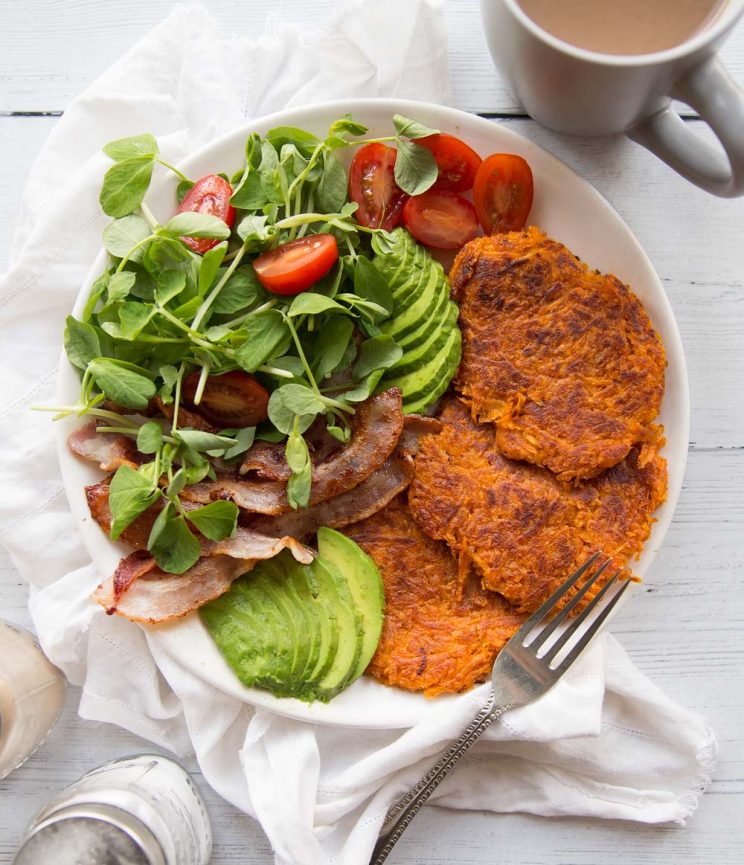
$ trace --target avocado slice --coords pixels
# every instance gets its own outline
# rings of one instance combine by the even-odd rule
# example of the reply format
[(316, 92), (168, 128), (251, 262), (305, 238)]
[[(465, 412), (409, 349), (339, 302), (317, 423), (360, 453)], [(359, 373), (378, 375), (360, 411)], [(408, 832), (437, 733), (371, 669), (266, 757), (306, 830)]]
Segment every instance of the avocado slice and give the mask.
[(431, 332), (439, 327), (442, 321), (448, 315), (448, 306), (450, 302), (449, 296), (449, 292), (440, 292), (440, 296), (435, 307), (430, 316), (422, 321), (420, 326), (406, 336), (400, 339), (398, 343), (405, 352), (411, 350), (425, 341), (430, 336)]
[(320, 639), (320, 628), (319, 619), (311, 607), (313, 599), (304, 568), (296, 562), (289, 552), (285, 550), (274, 558), (266, 561), (262, 564), (262, 573), (270, 584), (270, 588), (279, 592), (285, 609), (290, 617), (297, 636), (295, 657), (289, 685), (301, 686), (305, 682), (310, 671), (317, 665)]
[(426, 341), (412, 349), (404, 351), (400, 360), (386, 370), (385, 376), (389, 378), (395, 378), (414, 371), (420, 367), (437, 354), (439, 350), (447, 341), (453, 329), (457, 326), (458, 308), (454, 303), (450, 303), (445, 318), (440, 322), (438, 327), (433, 328)]
[(423, 247), (417, 247), (416, 253), (409, 266), (407, 274), (402, 277), (402, 281), (390, 281), (389, 286), (393, 296), (396, 310), (404, 308), (418, 297), (431, 276), (432, 261)]
[(438, 280), (433, 282), (430, 280), (418, 298), (410, 305), (399, 313), (394, 313), (393, 317), (380, 325), (382, 333), (392, 336), (396, 341), (413, 331), (420, 325), (423, 320), (428, 319), (435, 308), (439, 298), (440, 284)]
[(248, 686), (258, 685), (273, 690), (284, 691), (294, 657), (294, 648), (290, 633), (283, 623), (276, 606), (257, 584), (255, 570), (234, 581), (229, 591), (200, 609), (201, 618), (221, 652), (240, 680)]
[(310, 566), (314, 571), (322, 592), (325, 592), (336, 613), (336, 619), (338, 630), (338, 644), (330, 666), (322, 677), (311, 686), (312, 694), (315, 698), (325, 701), (329, 700), (350, 683), (357, 668), (361, 654), (363, 639), (363, 629), (361, 617), (357, 611), (344, 576), (333, 566), (327, 563), (319, 556)]
[(369, 664), (377, 648), (382, 630), (384, 614), (384, 591), (382, 579), (375, 563), (353, 540), (333, 529), (321, 526), (317, 534), (319, 556), (322, 561), (335, 568), (344, 575), (356, 608), (362, 619), (362, 648), (351, 682), (362, 674)]
[(372, 246), (376, 253), (374, 263), (382, 275), (389, 280), (395, 279), (400, 273), (404, 273), (407, 266), (407, 259), (414, 254), (418, 245), (409, 232), (402, 228), (396, 228), (390, 234), (390, 242), (391, 250), (387, 252), (381, 252), (376, 238), (373, 236)]
[[(306, 680), (307, 684), (311, 686), (324, 678), (334, 660), (338, 645), (339, 632), (336, 611), (328, 596), (328, 590), (324, 591), (324, 586), (318, 579), (317, 571), (309, 566), (302, 569), (308, 583), (312, 600), (311, 607), (317, 619), (319, 628), (319, 646), (316, 664), (308, 673)], [(312, 698), (312, 687), (306, 689), (306, 696)]]
[(450, 333), (447, 341), (432, 359), (416, 370), (405, 375), (385, 381), (381, 388), (399, 387), (403, 395), (404, 412), (411, 413), (415, 410), (421, 410), (421, 404), (431, 405), (439, 397), (432, 398), (431, 394), (440, 388), (445, 383), (440, 392), (440, 396), (449, 384), (458, 367), (461, 353), (461, 336), (459, 328), (454, 328)]

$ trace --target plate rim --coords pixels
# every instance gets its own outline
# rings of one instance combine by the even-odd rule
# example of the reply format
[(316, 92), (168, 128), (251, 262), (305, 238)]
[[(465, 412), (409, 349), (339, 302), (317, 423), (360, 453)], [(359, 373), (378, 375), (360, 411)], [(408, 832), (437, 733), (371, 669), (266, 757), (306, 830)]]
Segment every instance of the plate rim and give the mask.
[[(671, 470), (661, 519), (655, 519), (651, 534), (644, 547), (644, 554), (649, 555), (648, 568), (661, 547), (674, 515), (681, 491), (687, 465), (690, 419), (689, 377), (682, 340), (670, 300), (651, 260), (633, 231), (613, 205), (585, 178), (544, 147), (498, 122), (448, 106), (408, 99), (380, 98), (354, 98), (333, 100), (282, 110), (250, 120), (217, 137), (176, 164), (187, 173), (190, 165), (208, 161), (214, 153), (243, 142), (251, 130), (279, 125), (306, 125), (316, 118), (342, 113), (362, 114), (365, 109), (409, 116), (432, 113), (444, 119), (442, 126), (458, 128), (462, 123), (479, 126), (486, 136), (496, 128), (503, 139), (514, 143), (516, 152), (527, 150), (538, 154), (542, 164), (578, 183), (596, 206), (607, 211), (624, 232), (638, 259), (651, 278), (654, 299), (669, 326), (663, 342), (667, 357), (674, 356), (678, 382), (675, 398), (681, 401), (676, 438), (680, 440), (675, 454), (665, 454)], [(404, 712), (400, 717), (383, 719), (367, 716), (362, 719), (349, 718), (338, 701), (345, 695), (353, 695), (361, 683), (356, 683), (329, 703), (306, 703), (290, 698), (278, 698), (266, 691), (243, 686), (231, 670), (236, 686), (227, 691), (186, 663), (187, 669), (214, 687), (258, 708), (265, 708), (285, 716), (324, 725), (375, 728), (405, 728), (430, 715), (433, 707), (442, 708), (456, 700), (470, 700), (479, 695), (485, 686), (477, 686), (462, 694), (441, 696), (433, 700), (418, 693), (404, 692), (418, 702), (418, 711)], [(103, 541), (111, 551), (118, 550), (123, 556), (130, 550), (103, 537), (90, 518), (80, 482), (69, 467), (79, 463), (68, 451), (66, 441), (68, 432), (80, 423), (78, 418), (69, 418), (55, 425), (57, 450), (65, 493), (86, 551), (97, 566), (101, 557), (97, 549)], [(183, 658), (175, 658), (163, 636), (178, 626), (199, 618), (196, 612), (176, 622), (159, 626), (140, 626), (161, 651), (183, 664)], [(105, 266), (106, 254), (103, 246), (88, 271), (70, 312), (77, 315), (83, 306), (92, 282)], [(75, 372), (62, 349), (56, 393), (57, 402), (64, 403), (69, 392), (67, 384)], [(152, 184), (151, 195), (155, 199), (175, 183), (168, 174)], [(392, 687), (375, 681), (375, 687), (388, 689)], [(160, 208), (154, 200), (150, 205), (156, 214)]]

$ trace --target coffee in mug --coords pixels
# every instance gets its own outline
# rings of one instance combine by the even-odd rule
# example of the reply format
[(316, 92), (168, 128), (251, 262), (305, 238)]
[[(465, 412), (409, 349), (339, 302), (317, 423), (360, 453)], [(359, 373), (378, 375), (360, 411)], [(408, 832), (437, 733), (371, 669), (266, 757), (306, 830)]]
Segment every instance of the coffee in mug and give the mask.
[(584, 49), (601, 53), (621, 55), (638, 55), (663, 51), (682, 44), (711, 25), (725, 6), (725, 0), (517, 0), (518, 4), (539, 27), (566, 42)]
[[(744, 195), (744, 91), (727, 73), (716, 53), (744, 12), (744, 0), (481, 0), (484, 28), (493, 60), (529, 115), (550, 129), (571, 134), (594, 136), (624, 133), (653, 152), (688, 180), (714, 194), (726, 197)], [(718, 139), (720, 148), (699, 137), (675, 110), (673, 99), (685, 101), (706, 121)]]

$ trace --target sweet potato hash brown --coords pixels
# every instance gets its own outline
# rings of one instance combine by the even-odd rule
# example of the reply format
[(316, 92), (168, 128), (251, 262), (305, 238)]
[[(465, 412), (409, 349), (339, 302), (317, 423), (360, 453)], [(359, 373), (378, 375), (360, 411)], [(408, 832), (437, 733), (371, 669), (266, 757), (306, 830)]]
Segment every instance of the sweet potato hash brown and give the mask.
[(429, 538), (414, 521), (402, 495), (384, 510), (344, 530), (376, 561), (383, 579), (386, 599), (386, 611), (380, 643), (367, 672), (384, 683), (413, 691), (422, 691), (428, 696), (466, 690), (489, 677), (496, 654), (526, 619), (495, 593), (483, 590), (476, 579), (470, 579), (462, 586), (458, 574), (458, 566), (446, 544)]
[(430, 537), (445, 541), (460, 558), (461, 573), (474, 564), (484, 588), (500, 593), (520, 611), (532, 611), (597, 549), (613, 557), (616, 567), (624, 566), (632, 556), (639, 554), (649, 534), (654, 511), (666, 497), (666, 461), (653, 450), (643, 458), (635, 447), (626, 459), (597, 478), (574, 484), (563, 483), (547, 469), (512, 460), (500, 454), (493, 426), (474, 422), (465, 405), (458, 398), (450, 397), (440, 418), (444, 427), (439, 434), (425, 438), (416, 460), (414, 481), (408, 491), (412, 515)]
[(504, 455), (546, 467), (566, 481), (593, 477), (624, 459), (635, 445), (655, 442), (660, 433), (653, 422), (658, 413), (664, 389), (665, 351), (639, 299), (614, 276), (592, 271), (561, 244), (535, 228), (479, 238), (462, 247), (450, 274), (454, 296), (460, 305), (459, 322), (463, 336), (462, 361), (455, 384), (476, 420), (495, 423), (497, 446)]

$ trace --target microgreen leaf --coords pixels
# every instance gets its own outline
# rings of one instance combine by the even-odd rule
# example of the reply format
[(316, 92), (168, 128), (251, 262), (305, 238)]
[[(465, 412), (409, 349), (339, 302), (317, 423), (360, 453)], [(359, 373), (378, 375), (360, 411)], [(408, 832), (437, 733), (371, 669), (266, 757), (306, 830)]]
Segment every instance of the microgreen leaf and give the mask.
[(124, 529), (135, 519), (157, 500), (159, 492), (147, 478), (129, 466), (125, 464), (118, 468), (111, 481), (109, 489), (109, 506), (112, 518), (110, 535), (113, 540), (117, 540)]
[[(255, 439), (256, 427), (246, 427), (235, 430), (229, 430), (230, 436), (234, 435), (234, 445), (226, 450), (223, 455), (223, 460), (228, 461), (234, 459), (249, 450)], [(225, 429), (222, 434), (226, 434), (229, 432)]]
[(108, 282), (107, 291), (107, 302), (111, 303), (120, 301), (127, 297), (133, 287), (136, 280), (136, 275), (129, 271), (121, 271), (113, 274)]
[(354, 275), (354, 290), (357, 295), (380, 306), (386, 310), (389, 316), (393, 313), (394, 305), (393, 296), (387, 281), (369, 259), (361, 256), (357, 259)]
[(335, 301), (324, 295), (308, 291), (295, 296), (287, 313), (288, 317), (294, 317), (307, 314), (317, 314), (331, 310), (346, 312), (345, 308)]
[(286, 126), (279, 126), (268, 131), (266, 138), (273, 146), (277, 152), (281, 152), (284, 146), (291, 143), (303, 156), (310, 156), (320, 142), (318, 138), (310, 132), (299, 128)]
[(112, 401), (128, 408), (145, 409), (149, 400), (154, 395), (157, 389), (145, 370), (117, 360), (106, 358), (98, 358), (91, 361), (88, 365), (88, 370), (99, 388)]
[(100, 341), (96, 328), (90, 324), (76, 319), (71, 315), (67, 317), (64, 335), (64, 345), (67, 356), (71, 363), (80, 369), (85, 370), (89, 362), (95, 358), (100, 357), (102, 353)]
[(291, 339), (291, 335), (286, 323), (280, 314), (272, 310), (250, 316), (240, 329), (246, 336), (245, 342), (237, 349), (235, 359), (242, 369), (252, 373), (272, 357), (281, 355)]
[(344, 168), (338, 159), (332, 153), (327, 153), (324, 160), (323, 171), (315, 190), (315, 204), (323, 213), (334, 213), (339, 211), (346, 201), (347, 197), (348, 180)]
[(190, 189), (194, 186), (194, 182), (190, 180), (181, 180), (178, 184), (176, 188), (176, 199), (179, 205), (181, 203)]
[(364, 341), (361, 345), (358, 357), (353, 369), (353, 376), (358, 381), (364, 379), (375, 370), (386, 369), (402, 358), (403, 350), (391, 336), (384, 334)]
[(134, 157), (141, 156), (155, 156), (159, 151), (158, 145), (156, 140), (149, 132), (141, 135), (129, 137), (121, 138), (108, 143), (102, 149), (104, 153), (112, 159), (118, 162)]
[(354, 328), (354, 323), (350, 318), (343, 316), (331, 316), (320, 331), (313, 344), (314, 372), (318, 379), (324, 378), (339, 367), (343, 359), (352, 336)]
[(163, 227), (159, 229), (159, 233), (175, 237), (187, 237), (210, 238), (224, 240), (228, 238), (231, 231), (224, 221), (215, 216), (205, 213), (186, 211), (173, 216)]
[(164, 306), (172, 299), (180, 294), (186, 286), (186, 275), (182, 271), (170, 270), (166, 270), (159, 274), (156, 281), (155, 298), (158, 303)]
[(125, 302), (119, 309), (120, 330), (117, 338), (131, 341), (136, 339), (147, 325), (155, 314), (157, 310), (152, 305), (136, 302)]
[(187, 519), (207, 538), (214, 541), (218, 541), (231, 536), (234, 532), (237, 524), (238, 508), (232, 501), (215, 501), (200, 508), (186, 512)]
[(280, 432), (289, 433), (294, 429), (295, 416), (297, 417), (299, 432), (304, 432), (310, 425), (317, 414), (322, 413), (326, 407), (324, 401), (308, 388), (301, 384), (291, 383), (277, 388), (271, 395), (268, 406), (268, 414), (271, 421)]
[(261, 248), (276, 235), (276, 229), (273, 225), (269, 224), (267, 216), (261, 216), (250, 214), (241, 220), (236, 229), (239, 237), (250, 251), (255, 251)]
[(302, 436), (293, 430), (288, 439), (285, 449), (285, 457), (292, 472), (287, 485), (287, 497), (291, 508), (305, 507), (309, 504), (312, 479), (312, 467), (307, 445)]
[(162, 428), (156, 421), (149, 421), (142, 425), (139, 429), (137, 436), (137, 448), (141, 453), (150, 454), (156, 453), (160, 448), (162, 441)]
[(431, 135), (438, 134), (439, 130), (427, 127), (423, 124), (398, 114), (392, 118), (397, 135), (412, 139), (415, 139), (427, 137)]
[(154, 157), (150, 155), (145, 155), (128, 158), (116, 163), (107, 170), (99, 198), (103, 212), (112, 217), (122, 217), (131, 213), (140, 206), (148, 189), (153, 171)]
[(329, 129), (329, 135), (334, 136), (352, 135), (357, 136), (363, 135), (368, 132), (368, 127), (353, 120), (350, 114), (347, 114), (332, 123)]
[(232, 275), (220, 291), (212, 306), (213, 312), (231, 314), (254, 306), (258, 301), (266, 298), (267, 294), (264, 288), (260, 284), (252, 266), (248, 265), (234, 271)]
[(215, 278), (218, 272), (227, 250), (227, 243), (221, 243), (203, 254), (199, 269), (198, 280), (198, 292), (200, 296), (205, 296), (212, 285)]
[(369, 398), (373, 393), (383, 375), (384, 370), (378, 369), (370, 373), (365, 380), (354, 389), (344, 392), (343, 397), (346, 402), (361, 402)]
[(146, 220), (138, 215), (132, 214), (115, 220), (106, 227), (103, 232), (103, 239), (106, 250), (113, 256), (120, 258), (128, 257), (133, 261), (141, 260), (143, 252), (142, 248), (135, 250), (132, 254), (127, 256), (135, 246), (146, 239), (151, 233), (150, 228)]
[(200, 543), (189, 528), (183, 516), (175, 516), (175, 508), (170, 502), (158, 516), (153, 526), (148, 543), (148, 548), (153, 555), (159, 567), (166, 572), (176, 574), (183, 573), (195, 564), (200, 557), (201, 549)]
[(199, 430), (180, 429), (173, 432), (173, 436), (195, 450), (200, 452), (204, 451), (223, 450), (226, 448), (231, 447), (234, 443), (233, 439), (223, 436)]
[(438, 175), (438, 169), (433, 154), (426, 148), (409, 141), (399, 141), (394, 173), (396, 182), (404, 191), (413, 196), (418, 195), (430, 188), (436, 180)]

